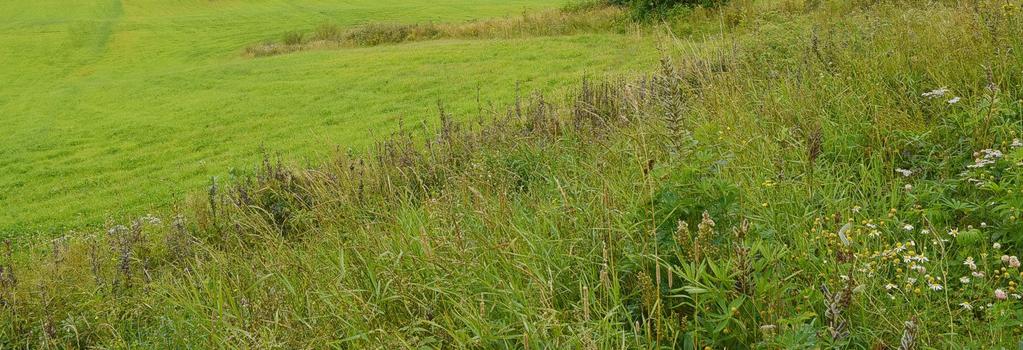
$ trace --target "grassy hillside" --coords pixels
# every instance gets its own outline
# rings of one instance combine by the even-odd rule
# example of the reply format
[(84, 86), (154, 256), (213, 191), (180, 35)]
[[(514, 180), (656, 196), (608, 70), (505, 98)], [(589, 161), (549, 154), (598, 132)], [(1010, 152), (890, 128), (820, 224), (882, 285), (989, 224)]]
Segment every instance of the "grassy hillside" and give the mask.
[[(1023, 332), (1020, 216), (1023, 205), (1023, 31), (1019, 1), (888, 1), (734, 0), (717, 9), (679, 9), (664, 26), (663, 59), (630, 78), (591, 79), (561, 91), (566, 98), (524, 97), (485, 114), (484, 121), (460, 122), (476, 115), (452, 110), (435, 113), (429, 132), (401, 127), (368, 153), (339, 152), (311, 167), (268, 156), (253, 174), (193, 194), (168, 217), (149, 216), (40, 243), (13, 242), (0, 250), (0, 347), (107, 348), (230, 348), (743, 349), (1006, 349), (1018, 347)], [(329, 55), (315, 50), (298, 55)]]
[(263, 151), (286, 154), (290, 159), (321, 158), (335, 148), (360, 150), (395, 129), (400, 116), (411, 126), (420, 127), (423, 117), (435, 114), (439, 100), (450, 110), (466, 114), (477, 111), (477, 86), (482, 104), (512, 102), (518, 81), (524, 94), (534, 89), (554, 91), (592, 75), (621, 72), (654, 63), (657, 55), (649, 39), (610, 33), (579, 33), (573, 36), (538, 36), (501, 40), (451, 40), (347, 50), (321, 51), (258, 59), (244, 56), (245, 48), (261, 41), (281, 39), (285, 33), (311, 31), (325, 23), (343, 27), (367, 23), (454, 23), (496, 17), (518, 16), (524, 11), (561, 7), (561, 2), (531, 0), (499, 1), (129, 1), (7, 1), (0, 5), (0, 48), (0, 118), (5, 135), (0, 141), (0, 236), (25, 236), (41, 231), (49, 235), (67, 228), (95, 227), (136, 214), (164, 212), (169, 204), (210, 182), (210, 178), (248, 173)]

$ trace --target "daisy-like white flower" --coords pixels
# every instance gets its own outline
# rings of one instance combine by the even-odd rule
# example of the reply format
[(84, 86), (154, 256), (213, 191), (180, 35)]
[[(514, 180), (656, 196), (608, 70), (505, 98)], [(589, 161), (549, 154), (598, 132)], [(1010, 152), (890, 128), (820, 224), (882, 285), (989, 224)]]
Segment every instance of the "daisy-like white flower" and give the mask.
[(973, 307), (970, 303), (966, 302), (964, 302), (959, 304), (964, 310), (970, 311), (974, 308)]
[(910, 170), (901, 168), (896, 168), (895, 171), (901, 174), (905, 177), (908, 177), (912, 175), (914, 173)]
[(963, 263), (964, 265), (969, 267), (971, 270), (975, 270), (978, 268), (977, 267), (974, 260), (972, 256), (971, 256), (967, 258), (966, 258)]
[(958, 103), (961, 99), (960, 97), (956, 96), (947, 101), (947, 103), (951, 105), (954, 104)]
[(930, 283), (932, 284), (929, 284), (929, 288), (933, 291), (940, 291), (943, 289), (942, 285), (934, 283)]
[(959, 279), (959, 281), (963, 284), (968, 284), (972, 281), (971, 280), (968, 276), (964, 276)]
[(958, 236), (959, 232), (959, 230), (957, 229), (951, 229), (948, 234), (954, 238)]
[(905, 224), (903, 227), (904, 230), (908, 231), (912, 231), (914, 228), (915, 227), (909, 224)]

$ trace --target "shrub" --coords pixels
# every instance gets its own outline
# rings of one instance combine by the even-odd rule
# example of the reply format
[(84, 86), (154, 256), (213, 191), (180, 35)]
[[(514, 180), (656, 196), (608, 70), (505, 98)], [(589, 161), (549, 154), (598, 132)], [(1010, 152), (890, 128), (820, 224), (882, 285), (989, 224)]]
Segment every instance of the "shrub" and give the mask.
[(670, 16), (675, 9), (681, 7), (702, 7), (711, 8), (721, 6), (729, 0), (607, 0), (608, 4), (618, 6), (629, 7), (635, 20), (644, 20), (662, 18)]

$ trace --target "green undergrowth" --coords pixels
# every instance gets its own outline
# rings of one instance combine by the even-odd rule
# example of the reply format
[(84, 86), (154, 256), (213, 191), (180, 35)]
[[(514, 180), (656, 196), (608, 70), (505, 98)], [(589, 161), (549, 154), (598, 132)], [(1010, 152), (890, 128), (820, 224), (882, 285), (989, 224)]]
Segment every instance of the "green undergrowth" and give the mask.
[[(83, 232), (42, 244), (14, 244), (0, 261), (0, 343), (3, 347), (476, 348), (1015, 348), (1022, 334), (1019, 214), (1023, 190), (1023, 57), (1018, 2), (848, 1), (734, 1), (719, 9), (678, 17), (661, 65), (643, 78), (589, 80), (571, 91), (569, 103), (552, 103), (538, 93), (480, 121), (464, 122), (441, 110), (437, 130), (424, 138), (403, 127), (367, 154), (340, 153), (314, 168), (300, 168), (268, 156), (255, 176), (233, 183), (216, 183), (179, 206), (177, 217), (147, 217), (100, 232)], [(721, 27), (714, 37), (686, 34), (687, 28)]]

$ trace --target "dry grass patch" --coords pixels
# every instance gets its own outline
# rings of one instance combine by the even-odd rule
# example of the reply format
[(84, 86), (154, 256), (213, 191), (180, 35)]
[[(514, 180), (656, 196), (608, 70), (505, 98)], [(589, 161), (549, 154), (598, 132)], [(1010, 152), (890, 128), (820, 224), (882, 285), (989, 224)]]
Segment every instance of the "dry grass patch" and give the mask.
[(584, 7), (541, 11), (505, 18), (481, 20), (455, 24), (421, 23), (408, 24), (396, 23), (373, 23), (345, 29), (333, 24), (324, 24), (311, 33), (291, 32), (284, 34), (280, 41), (267, 41), (248, 47), (245, 51), (245, 55), (252, 57), (270, 56), (314, 49), (365, 47), (421, 41), (445, 39), (501, 39), (527, 37), (573, 35), (583, 33), (605, 32), (620, 28), (626, 11), (620, 7), (608, 6), (588, 6)]

